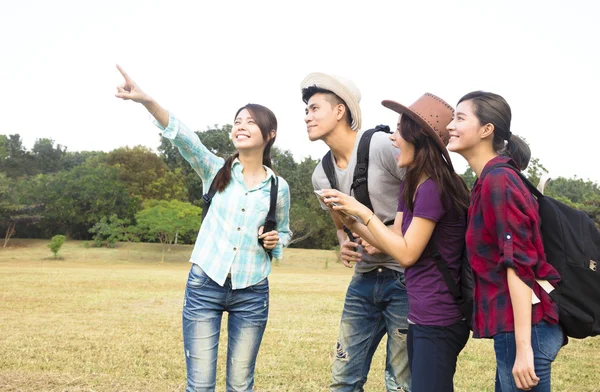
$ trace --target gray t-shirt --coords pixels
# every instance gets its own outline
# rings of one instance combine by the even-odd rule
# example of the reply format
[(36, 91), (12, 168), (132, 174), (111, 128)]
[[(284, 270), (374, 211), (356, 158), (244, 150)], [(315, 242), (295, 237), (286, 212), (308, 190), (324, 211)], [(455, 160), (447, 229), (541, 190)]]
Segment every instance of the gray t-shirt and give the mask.
[[(384, 132), (375, 132), (372, 137), (369, 150), (368, 185), (370, 199), (377, 217), (384, 222), (394, 220), (397, 211), (399, 186), (404, 176), (404, 170), (397, 167), (397, 157), (400, 151), (392, 145), (388, 134)], [(363, 131), (358, 133), (348, 165), (345, 169), (340, 169), (335, 163), (335, 158), (333, 158), (336, 173), (338, 188), (341, 192), (355, 196), (350, 191), (357, 159), (357, 150)], [(399, 271), (405, 270), (388, 254), (369, 255), (364, 253), (361, 261), (355, 265), (355, 272), (365, 273), (378, 267), (385, 267)], [(317, 190), (332, 188), (324, 170), (321, 162), (315, 169), (312, 176), (313, 189)], [(322, 209), (327, 210), (329, 209), (321, 202)]]

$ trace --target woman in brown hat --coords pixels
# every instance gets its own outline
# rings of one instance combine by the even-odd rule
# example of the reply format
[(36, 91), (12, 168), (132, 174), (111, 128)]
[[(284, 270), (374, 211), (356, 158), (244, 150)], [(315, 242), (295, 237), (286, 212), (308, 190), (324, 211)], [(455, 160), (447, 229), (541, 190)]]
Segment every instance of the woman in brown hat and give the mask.
[(457, 357), (469, 338), (469, 328), (463, 315), (434, 259), (437, 250), (457, 284), (463, 251), (469, 193), (465, 183), (455, 172), (446, 148), (449, 138), (446, 126), (453, 118), (453, 108), (434, 94), (425, 94), (409, 107), (390, 101), (382, 101), (383, 105), (400, 114), (396, 131), (390, 138), (392, 142), (400, 151), (397, 161), (398, 166), (406, 168), (406, 177), (400, 188), (399, 201), (394, 225), (391, 230), (366, 207), (351, 197), (334, 190), (328, 190), (323, 193), (332, 210), (359, 217), (363, 223), (353, 221), (345, 215), (340, 214), (347, 225), (363, 239), (392, 256), (405, 270), (406, 284), (409, 301), (409, 328), (407, 345), (412, 376), (411, 392), (452, 391)]
[(511, 108), (503, 97), (489, 92), (475, 91), (460, 98), (454, 120), (447, 126), (451, 137), (448, 149), (463, 155), (478, 178), (472, 189), (466, 244), (473, 271), (474, 291), (473, 338), (493, 338), (497, 361), (496, 390), (505, 392), (521, 390), (550, 391), (551, 365), (563, 343), (563, 334), (558, 322), (558, 310), (556, 305), (538, 282), (543, 281), (552, 289), (560, 279), (559, 274), (546, 260), (541, 235), (537, 201), (514, 170), (523, 170), (528, 164), (530, 153), (528, 146), (510, 131)]

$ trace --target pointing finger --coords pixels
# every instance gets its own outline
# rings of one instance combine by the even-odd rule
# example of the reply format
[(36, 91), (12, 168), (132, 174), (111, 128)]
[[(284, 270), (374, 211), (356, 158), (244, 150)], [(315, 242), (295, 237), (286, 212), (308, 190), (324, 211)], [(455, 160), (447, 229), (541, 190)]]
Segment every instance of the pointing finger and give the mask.
[(117, 64), (116, 66), (119, 71), (122, 75), (126, 81), (131, 81), (131, 79), (125, 71)]

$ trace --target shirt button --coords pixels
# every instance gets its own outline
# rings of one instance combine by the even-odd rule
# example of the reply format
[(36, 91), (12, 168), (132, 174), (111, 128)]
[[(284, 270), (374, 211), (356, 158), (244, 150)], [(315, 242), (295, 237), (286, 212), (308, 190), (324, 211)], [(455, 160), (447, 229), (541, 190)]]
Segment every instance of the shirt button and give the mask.
[(248, 192), (246, 192), (245, 195), (248, 195)]
[(240, 231), (242, 229), (239, 227), (238, 226), (237, 231)]
[(511, 236), (509, 235), (506, 236), (507, 239), (511, 239)]
[(233, 251), (236, 251), (238, 249), (235, 247), (234, 246)]
[(243, 208), (240, 210), (243, 212), (245, 212), (245, 209)]

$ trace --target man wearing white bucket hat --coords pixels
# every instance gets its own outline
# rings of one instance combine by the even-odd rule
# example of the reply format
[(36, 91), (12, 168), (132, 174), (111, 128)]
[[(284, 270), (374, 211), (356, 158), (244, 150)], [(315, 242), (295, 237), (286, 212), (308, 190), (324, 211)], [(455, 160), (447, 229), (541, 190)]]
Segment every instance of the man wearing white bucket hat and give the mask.
[[(332, 373), (331, 392), (362, 391), (367, 378), (373, 354), (384, 335), (388, 335), (385, 378), (387, 391), (409, 391), (410, 377), (406, 345), (408, 302), (404, 280), (404, 269), (391, 257), (368, 244), (348, 237), (338, 216), (332, 214), (340, 247), (341, 260), (350, 269), (355, 262), (353, 277), (346, 294)], [(340, 77), (319, 73), (311, 73), (301, 83), (302, 97), (307, 106), (305, 120), (310, 141), (323, 140), (331, 149), (312, 174), (313, 187), (317, 191), (334, 187), (344, 193), (358, 197), (359, 192), (368, 199), (374, 213), (387, 224), (393, 224), (398, 200), (397, 196), (404, 173), (397, 165), (398, 150), (392, 145), (385, 132), (371, 131), (361, 132), (360, 91), (353, 82)], [(355, 172), (358, 162), (365, 153), (368, 158), (362, 186)], [(371, 144), (362, 141), (368, 133)], [(329, 210), (327, 206), (321, 202), (322, 209)]]

